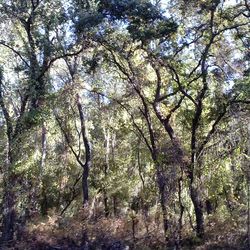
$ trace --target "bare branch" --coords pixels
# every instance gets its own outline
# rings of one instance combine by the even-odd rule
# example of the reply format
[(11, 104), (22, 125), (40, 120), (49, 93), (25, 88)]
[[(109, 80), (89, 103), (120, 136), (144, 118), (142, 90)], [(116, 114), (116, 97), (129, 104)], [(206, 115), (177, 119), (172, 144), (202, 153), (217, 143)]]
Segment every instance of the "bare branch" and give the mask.
[(25, 64), (28, 68), (30, 67), (28, 63), (23, 57), (19, 51), (18, 51), (14, 48), (7, 44), (3, 41), (0, 41), (0, 45), (2, 45), (6, 47), (16, 54)]

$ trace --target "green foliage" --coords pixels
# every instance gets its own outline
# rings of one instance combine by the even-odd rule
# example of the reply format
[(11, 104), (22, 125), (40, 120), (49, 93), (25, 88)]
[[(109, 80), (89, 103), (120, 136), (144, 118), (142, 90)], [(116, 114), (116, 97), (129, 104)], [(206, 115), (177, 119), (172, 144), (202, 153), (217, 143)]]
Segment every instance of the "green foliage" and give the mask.
[[(99, 236), (98, 218), (103, 218), (104, 227), (113, 219), (117, 224), (107, 234), (118, 238), (122, 235), (119, 230), (126, 232), (126, 239), (135, 248), (148, 239), (158, 242), (151, 249), (158, 249), (164, 239), (162, 231), (162, 218), (169, 223), (165, 233), (169, 236), (168, 244), (190, 238), (192, 245), (202, 245), (202, 240), (194, 235), (198, 220), (197, 212), (200, 208), (208, 238), (214, 238), (209, 233), (212, 227), (223, 225), (231, 218), (232, 225), (227, 228), (232, 231), (246, 219), (249, 173), (249, 106), (250, 90), (248, 40), (245, 35), (249, 24), (247, 4), (231, 4), (218, 1), (176, 1), (165, 3), (165, 11), (159, 1), (140, 0), (62, 1), (6, 1), (0, 1), (1, 36), (0, 41), (1, 62), (0, 77), (0, 158), (1, 166), (0, 173), (1, 201), (4, 211), (16, 211), (18, 220), (32, 222), (36, 214), (44, 216), (53, 212), (59, 215), (66, 207), (62, 220), (67, 220), (67, 216), (77, 217), (78, 235), (82, 239), (82, 231), (91, 231), (90, 242), (106, 234), (102, 232)], [(86, 137), (91, 145), (91, 162), (88, 175), (89, 203), (86, 209), (82, 207), (82, 181), (81, 176), (86, 168)], [(61, 230), (55, 221), (52, 229)], [(136, 231), (136, 239), (131, 239), (132, 231)], [(5, 217), (9, 213), (3, 213), (2, 222)], [(72, 237), (70, 229), (67, 237)]]

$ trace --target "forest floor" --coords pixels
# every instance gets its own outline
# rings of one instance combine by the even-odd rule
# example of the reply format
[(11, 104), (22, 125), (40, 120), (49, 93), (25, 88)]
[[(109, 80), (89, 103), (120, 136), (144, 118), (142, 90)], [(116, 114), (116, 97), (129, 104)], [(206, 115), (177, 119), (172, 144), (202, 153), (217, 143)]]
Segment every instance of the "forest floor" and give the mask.
[[(83, 213), (79, 212), (77, 216), (69, 218), (52, 215), (42, 219), (38, 217), (32, 220), (32, 222), (28, 223), (22, 233), (19, 240), (17, 240), (7, 247), (3, 247), (2, 250), (34, 250), (65, 250), (70, 249), (74, 250), (81, 249), (119, 250), (138, 249), (166, 249), (164, 242), (162, 229), (160, 223), (154, 218), (148, 218), (148, 222), (146, 225), (144, 220), (139, 217), (134, 222), (134, 235), (133, 232), (133, 226), (132, 219), (112, 218), (106, 218), (102, 217), (91, 219), (84, 218)], [(246, 229), (242, 226), (246, 223), (236, 222), (232, 218), (225, 221), (220, 221), (216, 217), (210, 219), (206, 227), (206, 237), (201, 241), (192, 233), (184, 228), (182, 236), (182, 240), (181, 249), (211, 250), (222, 249), (248, 249), (248, 243), (246, 235)], [(175, 249), (173, 246), (167, 249)]]

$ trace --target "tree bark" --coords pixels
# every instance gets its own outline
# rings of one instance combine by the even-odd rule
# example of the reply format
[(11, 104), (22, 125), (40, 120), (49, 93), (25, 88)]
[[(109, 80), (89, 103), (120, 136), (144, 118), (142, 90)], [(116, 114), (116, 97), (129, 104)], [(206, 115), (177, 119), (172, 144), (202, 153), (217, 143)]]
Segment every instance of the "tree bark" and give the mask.
[(160, 202), (162, 211), (163, 219), (163, 223), (164, 235), (166, 243), (168, 242), (168, 232), (169, 224), (167, 216), (166, 196), (166, 189), (165, 191), (166, 185), (166, 181), (164, 175), (164, 173), (161, 173), (158, 165), (157, 170), (157, 182), (159, 190), (160, 198)]
[(15, 186), (15, 179), (10, 176), (8, 176), (5, 180), (4, 192), (3, 203), (3, 209), (2, 228), (2, 233), (1, 242), (4, 244), (9, 242), (13, 240), (14, 234), (14, 230), (16, 218), (15, 205), (15, 200), (16, 200), (14, 188)]
[(83, 206), (88, 205), (89, 199), (89, 190), (88, 182), (89, 170), (91, 166), (91, 154), (90, 143), (87, 134), (86, 128), (84, 115), (82, 106), (79, 95), (76, 96), (78, 110), (79, 112), (79, 116), (81, 124), (81, 131), (84, 145), (85, 149), (85, 162), (83, 166), (82, 186), (83, 194)]
[(104, 205), (104, 210), (105, 216), (106, 218), (110, 215), (109, 214), (108, 199), (106, 191), (106, 190), (105, 188), (103, 193)]
[(194, 186), (192, 183), (190, 187), (190, 192), (192, 203), (193, 203), (196, 217), (196, 229), (197, 235), (199, 238), (203, 238), (204, 236), (204, 221), (203, 208), (203, 204), (200, 198), (200, 197), (199, 193), (198, 188), (194, 187)]
[(117, 215), (117, 199), (116, 195), (113, 195), (113, 212), (115, 218)]

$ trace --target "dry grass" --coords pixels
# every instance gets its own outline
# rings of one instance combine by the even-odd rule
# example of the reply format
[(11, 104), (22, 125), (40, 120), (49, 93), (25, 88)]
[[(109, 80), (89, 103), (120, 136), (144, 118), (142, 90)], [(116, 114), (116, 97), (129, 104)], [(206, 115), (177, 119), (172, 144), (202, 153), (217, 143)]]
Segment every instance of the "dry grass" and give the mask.
[[(164, 249), (164, 241), (162, 227), (157, 220), (152, 216), (148, 218), (147, 229), (143, 216), (138, 215), (135, 220), (135, 237), (133, 236), (132, 225), (132, 217), (114, 218), (106, 218), (101, 216), (97, 218), (89, 218), (89, 212), (82, 209), (77, 214), (72, 217), (61, 217), (52, 212), (46, 219), (38, 217), (34, 218), (27, 226), (22, 238), (19, 242), (16, 242), (15, 247), (9, 249), (64, 249), (84, 249), (83, 244), (86, 240), (86, 235), (89, 243), (90, 249), (127, 249), (152, 249)], [(203, 242), (196, 238), (187, 225), (183, 232), (183, 249), (211, 250), (214, 249), (247, 249), (246, 232), (240, 224), (233, 219), (222, 220), (215, 216), (210, 218), (207, 226), (206, 237)]]

